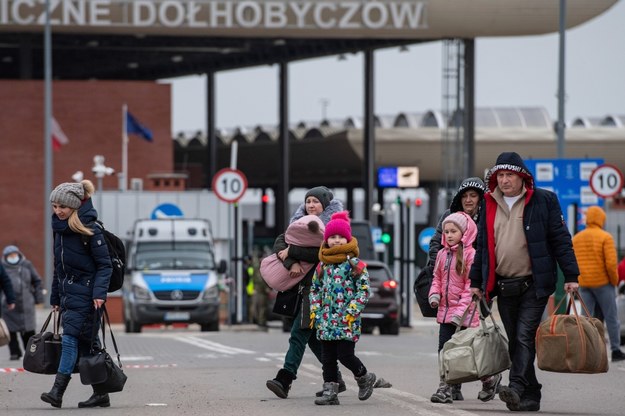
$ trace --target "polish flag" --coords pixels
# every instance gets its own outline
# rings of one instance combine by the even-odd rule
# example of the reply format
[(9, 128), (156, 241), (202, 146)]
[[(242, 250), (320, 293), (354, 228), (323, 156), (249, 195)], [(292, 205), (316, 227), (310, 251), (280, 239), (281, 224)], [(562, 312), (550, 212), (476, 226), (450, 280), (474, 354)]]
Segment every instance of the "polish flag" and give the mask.
[(52, 145), (54, 150), (59, 150), (61, 147), (69, 142), (69, 140), (54, 117), (52, 117), (51, 133), (52, 137)]

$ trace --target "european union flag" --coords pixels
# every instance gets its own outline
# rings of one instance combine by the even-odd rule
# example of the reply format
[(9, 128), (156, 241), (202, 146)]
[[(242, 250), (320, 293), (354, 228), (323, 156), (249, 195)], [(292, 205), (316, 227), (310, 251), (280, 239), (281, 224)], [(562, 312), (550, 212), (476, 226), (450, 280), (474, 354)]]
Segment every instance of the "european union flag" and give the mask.
[(126, 134), (135, 134), (140, 136), (149, 142), (153, 142), (153, 136), (151, 130), (139, 123), (137, 119), (132, 115), (128, 112), (126, 112)]

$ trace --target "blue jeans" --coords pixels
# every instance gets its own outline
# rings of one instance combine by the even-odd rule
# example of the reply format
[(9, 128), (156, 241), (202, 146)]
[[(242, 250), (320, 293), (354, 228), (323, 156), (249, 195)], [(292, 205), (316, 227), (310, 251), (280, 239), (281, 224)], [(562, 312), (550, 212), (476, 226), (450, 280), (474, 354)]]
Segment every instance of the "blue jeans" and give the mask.
[[(597, 305), (602, 312), (605, 320), (609, 336), (611, 349), (613, 351), (620, 349), (620, 323), (618, 319), (618, 315), (616, 303), (616, 294), (614, 286), (608, 284), (600, 287), (590, 288), (580, 287), (579, 292), (582, 299), (588, 309), (589, 313), (593, 316)], [(582, 309), (584, 315), (585, 313)]]
[(285, 357), (284, 369), (295, 376), (302, 361), (305, 351), (306, 346), (307, 344), (318, 360), (322, 363), (322, 352), (321, 343), (316, 336), (316, 330), (305, 328), (300, 328), (301, 318), (301, 307), (294, 320), (291, 330), (291, 334), (289, 340), (289, 348)]
[(73, 336), (69, 335), (62, 335), (62, 348), (61, 357), (58, 369), (58, 373), (61, 373), (67, 375), (71, 375), (76, 364), (77, 359), (78, 355), (78, 348), (79, 342), (77, 338)]
[(499, 312), (509, 340), (509, 352), (512, 363), (509, 374), (510, 382), (509, 386), (518, 392), (519, 396), (538, 401), (541, 399), (541, 386), (536, 377), (534, 362), (536, 353), (535, 342), (535, 336), (548, 300), (548, 296), (537, 298), (534, 283), (522, 295), (509, 297), (497, 296)]

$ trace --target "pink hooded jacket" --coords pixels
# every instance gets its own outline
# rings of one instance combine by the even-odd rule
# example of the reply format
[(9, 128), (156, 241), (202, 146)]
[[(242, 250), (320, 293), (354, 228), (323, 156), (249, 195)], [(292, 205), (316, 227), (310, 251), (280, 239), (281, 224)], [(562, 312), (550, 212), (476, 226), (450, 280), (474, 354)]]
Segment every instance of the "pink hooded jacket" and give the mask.
[[(458, 244), (450, 247), (443, 234), (443, 247), (437, 254), (432, 283), (429, 296), (440, 295), (437, 317), (437, 323), (454, 323), (453, 318), (456, 317), (455, 322), (459, 320), (471, 302), (469, 271), (474, 259), (475, 251), (473, 244), (477, 235), (477, 227), (472, 218), (463, 212), (457, 212), (467, 217), (467, 227), (461, 239), (463, 246), (463, 256), (466, 270), (465, 275), (458, 274), (455, 267)], [(475, 313), (473, 320), (469, 322), (471, 311), (461, 326), (472, 327), (479, 325), (479, 312)]]

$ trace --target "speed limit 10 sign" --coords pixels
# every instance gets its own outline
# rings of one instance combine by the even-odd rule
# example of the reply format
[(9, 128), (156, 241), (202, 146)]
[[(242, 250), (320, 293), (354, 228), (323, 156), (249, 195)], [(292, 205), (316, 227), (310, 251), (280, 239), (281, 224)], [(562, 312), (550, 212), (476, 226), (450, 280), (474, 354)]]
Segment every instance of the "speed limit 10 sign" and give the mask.
[(242, 197), (246, 190), (248, 185), (246, 176), (239, 170), (228, 168), (224, 168), (217, 172), (214, 177), (212, 183), (212, 190), (218, 198), (226, 202), (233, 203), (238, 201)]
[(616, 167), (610, 164), (604, 164), (599, 166), (592, 172), (589, 180), (592, 191), (599, 196), (605, 198), (610, 198), (621, 192), (624, 182), (622, 172)]

